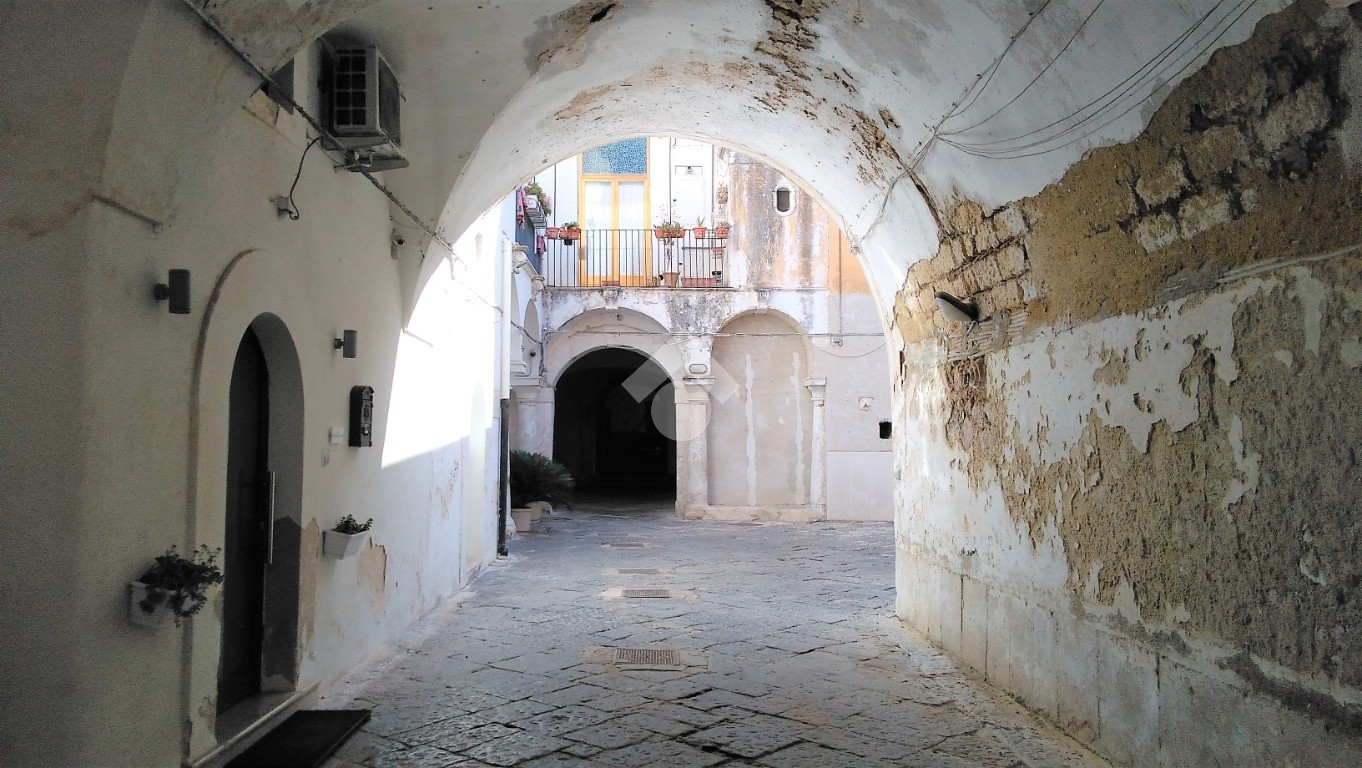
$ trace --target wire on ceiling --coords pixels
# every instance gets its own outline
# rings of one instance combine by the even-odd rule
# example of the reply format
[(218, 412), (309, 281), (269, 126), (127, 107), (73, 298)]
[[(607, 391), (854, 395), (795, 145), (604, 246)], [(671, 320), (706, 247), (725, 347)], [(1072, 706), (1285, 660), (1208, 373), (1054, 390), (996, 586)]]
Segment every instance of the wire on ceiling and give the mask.
[[(997, 159), (1014, 159), (1037, 156), (1062, 149), (1095, 134), (1140, 106), (1164, 83), (1176, 80), (1189, 71), (1202, 56), (1228, 34), (1259, 0), (1241, 0), (1196, 39), (1189, 50), (1181, 50), (1183, 45), (1229, 1), (1222, 0), (1207, 13), (1155, 56), (1118, 84), (1094, 100), (1063, 116), (1035, 129), (1008, 138), (970, 143), (953, 137), (954, 133), (937, 136), (942, 142), (973, 156)], [(1074, 136), (1076, 131), (1107, 115), (1111, 117)], [(1053, 128), (1057, 130), (1028, 142), (1023, 141)], [(1120, 106), (1132, 96), (1137, 97), (1121, 110)], [(1154, 85), (1147, 93), (1143, 87), (1152, 80)], [(1066, 142), (1054, 143), (1071, 136)], [(1177, 71), (1167, 74), (1175, 66)]]

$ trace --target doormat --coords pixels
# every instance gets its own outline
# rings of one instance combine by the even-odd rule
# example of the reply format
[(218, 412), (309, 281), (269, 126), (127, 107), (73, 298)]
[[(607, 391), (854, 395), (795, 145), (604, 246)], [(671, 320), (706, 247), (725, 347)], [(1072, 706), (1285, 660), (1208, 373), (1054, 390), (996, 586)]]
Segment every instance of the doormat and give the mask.
[(296, 712), (228, 764), (225, 768), (318, 768), (355, 732), (370, 718), (370, 710), (301, 710)]

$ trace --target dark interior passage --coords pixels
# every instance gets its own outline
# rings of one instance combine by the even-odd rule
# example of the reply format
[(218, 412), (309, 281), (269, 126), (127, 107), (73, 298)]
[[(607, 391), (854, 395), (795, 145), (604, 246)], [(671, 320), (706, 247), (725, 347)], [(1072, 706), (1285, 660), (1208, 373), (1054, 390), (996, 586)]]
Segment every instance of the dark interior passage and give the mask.
[(674, 494), (676, 465), (674, 390), (667, 374), (657, 363), (641, 353), (622, 349), (603, 349), (589, 353), (572, 364), (562, 376), (555, 391), (554, 458), (568, 468), (577, 480), (579, 491), (596, 495), (645, 492)]

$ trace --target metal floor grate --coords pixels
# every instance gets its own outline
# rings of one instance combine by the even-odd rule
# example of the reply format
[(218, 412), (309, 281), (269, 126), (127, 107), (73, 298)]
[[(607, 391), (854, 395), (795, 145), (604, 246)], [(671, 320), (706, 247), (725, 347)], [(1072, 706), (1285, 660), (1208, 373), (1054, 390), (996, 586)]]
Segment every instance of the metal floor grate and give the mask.
[(642, 589), (623, 589), (620, 595), (624, 598), (667, 598), (671, 596), (669, 589), (646, 588)]
[(657, 575), (661, 573), (659, 569), (655, 568), (622, 568), (617, 571), (622, 575)]
[(614, 658), (615, 664), (680, 665), (679, 651), (671, 649), (616, 648)]

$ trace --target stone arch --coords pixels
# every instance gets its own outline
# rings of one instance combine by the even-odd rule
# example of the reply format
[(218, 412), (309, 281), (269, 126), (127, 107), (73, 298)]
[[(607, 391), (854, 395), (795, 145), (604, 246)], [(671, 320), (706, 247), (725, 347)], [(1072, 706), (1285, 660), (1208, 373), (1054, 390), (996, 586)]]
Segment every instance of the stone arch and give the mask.
[(683, 349), (673, 341), (669, 330), (656, 320), (642, 312), (626, 309), (600, 309), (588, 311), (578, 315), (551, 332), (544, 342), (544, 380), (553, 387), (571, 364), (592, 351), (608, 348), (618, 348), (634, 350), (656, 361), (675, 384), (684, 374), (685, 358)]

